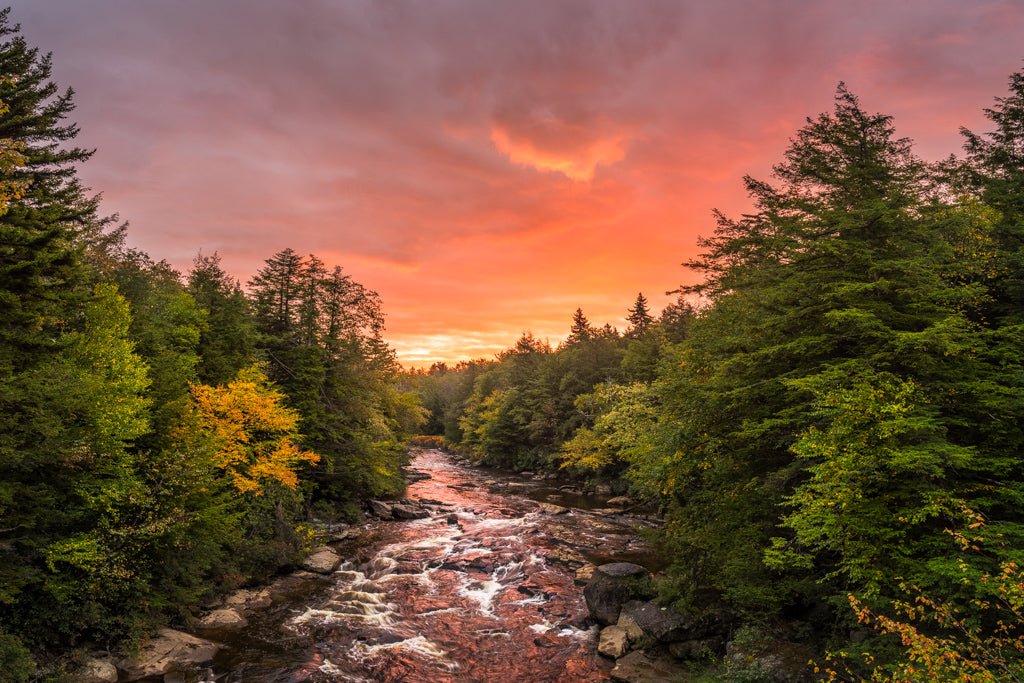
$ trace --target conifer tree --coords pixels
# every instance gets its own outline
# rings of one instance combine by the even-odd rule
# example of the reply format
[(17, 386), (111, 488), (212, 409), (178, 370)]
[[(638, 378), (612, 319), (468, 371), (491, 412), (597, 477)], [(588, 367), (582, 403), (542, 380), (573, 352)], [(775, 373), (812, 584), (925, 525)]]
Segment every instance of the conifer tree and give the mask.
[(222, 269), (220, 256), (215, 253), (211, 256), (196, 255), (188, 280), (187, 290), (206, 315), (197, 350), (200, 360), (197, 371), (200, 382), (214, 386), (226, 384), (242, 369), (250, 365), (255, 355), (255, 328), (249, 304), (238, 282)]
[(628, 308), (628, 313), (627, 320), (630, 324), (630, 328), (626, 331), (626, 336), (634, 338), (642, 337), (650, 328), (654, 322), (654, 318), (650, 311), (646, 297), (640, 291), (632, 307)]
[(588, 341), (594, 337), (594, 331), (589, 321), (584, 314), (581, 308), (577, 308), (573, 315), (572, 323), (569, 336), (566, 341), (567, 344), (574, 344)]

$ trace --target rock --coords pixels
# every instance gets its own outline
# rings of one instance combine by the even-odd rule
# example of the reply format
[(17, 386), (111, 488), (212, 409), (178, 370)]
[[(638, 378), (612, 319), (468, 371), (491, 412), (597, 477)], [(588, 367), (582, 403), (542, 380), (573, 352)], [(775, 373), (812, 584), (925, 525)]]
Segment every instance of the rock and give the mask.
[(452, 513), (447, 516), (446, 519), (447, 524), (452, 525), (459, 525), (459, 518), (457, 514)]
[(118, 666), (126, 675), (126, 680), (135, 680), (147, 677), (162, 676), (173, 668), (185, 668), (210, 661), (221, 648), (220, 644), (167, 628), (160, 630), (156, 637), (143, 642), (138, 655), (119, 661)]
[(430, 517), (430, 513), (422, 509), (414, 507), (410, 505), (400, 504), (396, 504), (391, 507), (392, 514), (395, 519), (421, 519)]
[(676, 642), (669, 644), (668, 649), (672, 656), (681, 660), (697, 660), (709, 658), (719, 655), (724, 648), (724, 640), (721, 638), (708, 638), (706, 639), (698, 639)]
[(581, 491), (578, 487), (570, 485), (564, 485), (559, 487), (559, 490), (569, 493), (578, 493)]
[(212, 611), (203, 617), (199, 622), (199, 626), (203, 628), (230, 629), (237, 629), (245, 627), (248, 623), (245, 617), (234, 608), (228, 607)]
[(340, 564), (342, 559), (339, 555), (329, 548), (324, 546), (314, 549), (313, 553), (302, 562), (302, 567), (307, 570), (321, 574), (329, 574), (335, 571)]
[(629, 653), (616, 661), (616, 665), (611, 672), (611, 679), (620, 683), (671, 683), (678, 680), (680, 672), (673, 662), (663, 658), (653, 656), (643, 651), (638, 650)]
[(574, 578), (574, 582), (578, 585), (584, 585), (590, 581), (596, 568), (594, 564), (588, 563), (576, 569)]
[(118, 679), (118, 674), (117, 667), (110, 661), (105, 659), (91, 658), (86, 661), (82, 667), (75, 675), (72, 680), (76, 683), (117, 683)]
[(626, 631), (618, 626), (613, 626), (604, 627), (600, 633), (598, 648), (598, 652), (602, 655), (616, 659), (623, 656), (628, 651), (629, 641)]
[(634, 501), (627, 496), (618, 496), (608, 499), (607, 505), (618, 508), (624, 508), (634, 505)]
[(653, 602), (647, 602), (632, 600), (622, 605), (619, 619), (625, 617), (627, 621), (632, 621), (647, 635), (659, 642), (665, 643), (683, 640), (691, 639), (695, 624), (694, 620), (688, 619), (672, 608), (662, 607)]
[(381, 519), (393, 519), (392, 510), (392, 506), (384, 502), (370, 499), (368, 503), (370, 511), (373, 515)]
[(775, 683), (803, 683), (815, 680), (810, 663), (814, 658), (815, 654), (800, 644), (771, 639), (757, 642), (743, 642), (731, 641), (726, 648), (726, 657), (730, 668), (752, 673)]
[(631, 644), (637, 645), (647, 637), (643, 630), (629, 614), (620, 612), (619, 618), (616, 624), (625, 631)]
[(554, 515), (565, 514), (569, 512), (568, 508), (550, 503), (539, 503), (539, 508), (542, 513)]
[(610, 485), (606, 484), (596, 484), (593, 489), (595, 495), (600, 496), (610, 496), (612, 492)]
[(621, 562), (602, 565), (596, 568), (591, 579), (584, 589), (584, 596), (591, 616), (604, 625), (611, 625), (617, 622), (623, 604), (642, 595), (647, 589), (649, 574), (645, 568), (636, 564)]
[(531, 477), (535, 475), (534, 471), (526, 470), (519, 473), (523, 476), (527, 476)]
[(259, 590), (254, 590), (240, 589), (227, 596), (224, 601), (224, 606), (237, 608), (245, 610), (254, 609), (261, 609), (269, 606), (273, 602), (269, 591), (266, 587)]

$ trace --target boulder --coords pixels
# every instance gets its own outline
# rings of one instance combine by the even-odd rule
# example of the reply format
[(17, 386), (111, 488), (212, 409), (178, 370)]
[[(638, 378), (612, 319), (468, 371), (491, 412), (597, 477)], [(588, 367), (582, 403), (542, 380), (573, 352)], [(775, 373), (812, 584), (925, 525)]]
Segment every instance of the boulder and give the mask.
[(635, 645), (641, 643), (647, 636), (643, 630), (629, 614), (621, 612), (616, 625), (625, 631), (630, 642)]
[(256, 609), (261, 609), (269, 606), (273, 602), (269, 591), (266, 587), (258, 590), (239, 589), (225, 598), (224, 603), (225, 606), (243, 610)]
[(117, 683), (118, 679), (118, 674), (116, 666), (110, 660), (95, 658), (89, 658), (78, 671), (73, 678), (74, 683)]
[(215, 610), (205, 615), (199, 622), (199, 626), (203, 628), (220, 629), (237, 629), (244, 628), (248, 623), (245, 617), (234, 608), (229, 607)]
[(621, 657), (628, 651), (629, 641), (626, 631), (618, 626), (613, 625), (602, 629), (599, 637), (598, 652), (602, 655), (613, 658), (617, 658)]
[(683, 640), (692, 639), (695, 623), (670, 607), (662, 607), (651, 601), (644, 601), (632, 600), (622, 605), (619, 619), (636, 624), (646, 635), (659, 642), (665, 643)]
[(664, 658), (653, 656), (643, 651), (638, 650), (629, 653), (616, 661), (616, 665), (611, 672), (611, 679), (620, 683), (672, 683), (679, 680), (681, 672), (673, 662)]
[(302, 567), (309, 571), (321, 574), (329, 574), (335, 571), (340, 564), (342, 560), (340, 556), (328, 547), (322, 546), (318, 548), (302, 562)]
[(649, 573), (644, 567), (630, 563), (621, 562), (602, 565), (596, 568), (591, 579), (584, 588), (584, 595), (588, 609), (592, 617), (604, 625), (612, 625), (618, 621), (622, 605), (631, 600), (640, 597), (648, 590)]
[(148, 677), (162, 676), (172, 669), (190, 667), (210, 661), (222, 647), (217, 643), (167, 628), (159, 630), (157, 636), (143, 642), (138, 655), (121, 660), (117, 665), (126, 675), (125, 680), (135, 680)]
[(420, 508), (404, 504), (396, 504), (391, 506), (392, 516), (396, 519), (421, 519), (430, 517), (430, 513)]
[(609, 499), (606, 504), (615, 508), (625, 508), (634, 505), (634, 501), (627, 496), (618, 496)]
[(393, 519), (392, 510), (392, 506), (384, 502), (370, 499), (368, 504), (371, 514), (381, 519)]
[(550, 503), (538, 503), (541, 512), (545, 514), (556, 515), (565, 514), (569, 512), (568, 508)]

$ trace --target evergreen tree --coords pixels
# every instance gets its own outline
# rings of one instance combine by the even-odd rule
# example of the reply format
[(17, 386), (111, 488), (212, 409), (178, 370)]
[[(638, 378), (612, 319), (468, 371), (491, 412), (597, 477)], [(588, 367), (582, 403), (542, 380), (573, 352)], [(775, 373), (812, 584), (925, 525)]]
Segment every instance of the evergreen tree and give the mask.
[(648, 330), (654, 322), (654, 317), (650, 312), (648, 302), (645, 296), (640, 291), (632, 307), (628, 309), (627, 321), (631, 324), (626, 333), (626, 337), (637, 338), (642, 337)]
[(244, 295), (238, 282), (222, 270), (220, 256), (216, 253), (211, 256), (196, 255), (188, 280), (187, 291), (206, 314), (206, 318), (196, 350), (199, 356), (198, 377), (201, 382), (208, 385), (224, 385), (236, 376), (239, 371), (252, 363), (255, 352), (255, 328), (248, 301)]
[(570, 334), (566, 341), (566, 345), (581, 343), (592, 339), (594, 335), (593, 329), (581, 308), (577, 308), (573, 316)]

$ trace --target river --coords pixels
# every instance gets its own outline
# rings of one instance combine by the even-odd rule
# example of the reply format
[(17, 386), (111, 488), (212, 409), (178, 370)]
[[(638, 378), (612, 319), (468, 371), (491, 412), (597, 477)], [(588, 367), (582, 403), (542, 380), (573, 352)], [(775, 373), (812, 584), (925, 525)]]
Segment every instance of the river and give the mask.
[[(435, 683), (580, 682), (608, 680), (612, 662), (596, 653), (597, 629), (589, 624), (581, 586), (574, 581), (578, 564), (624, 560), (650, 564), (650, 552), (637, 533), (637, 520), (595, 509), (598, 501), (558, 489), (553, 482), (462, 465), (438, 450), (418, 450), (410, 466), (425, 478), (410, 485), (407, 496), (432, 510), (431, 519), (366, 522), (359, 537), (336, 547), (347, 560), (327, 581), (298, 581), (288, 598), (254, 619), (243, 633), (224, 634), (225, 649), (214, 662), (210, 677), (221, 683), (291, 683), (315, 681)], [(571, 509), (563, 515), (541, 510), (539, 503), (554, 503)]]

